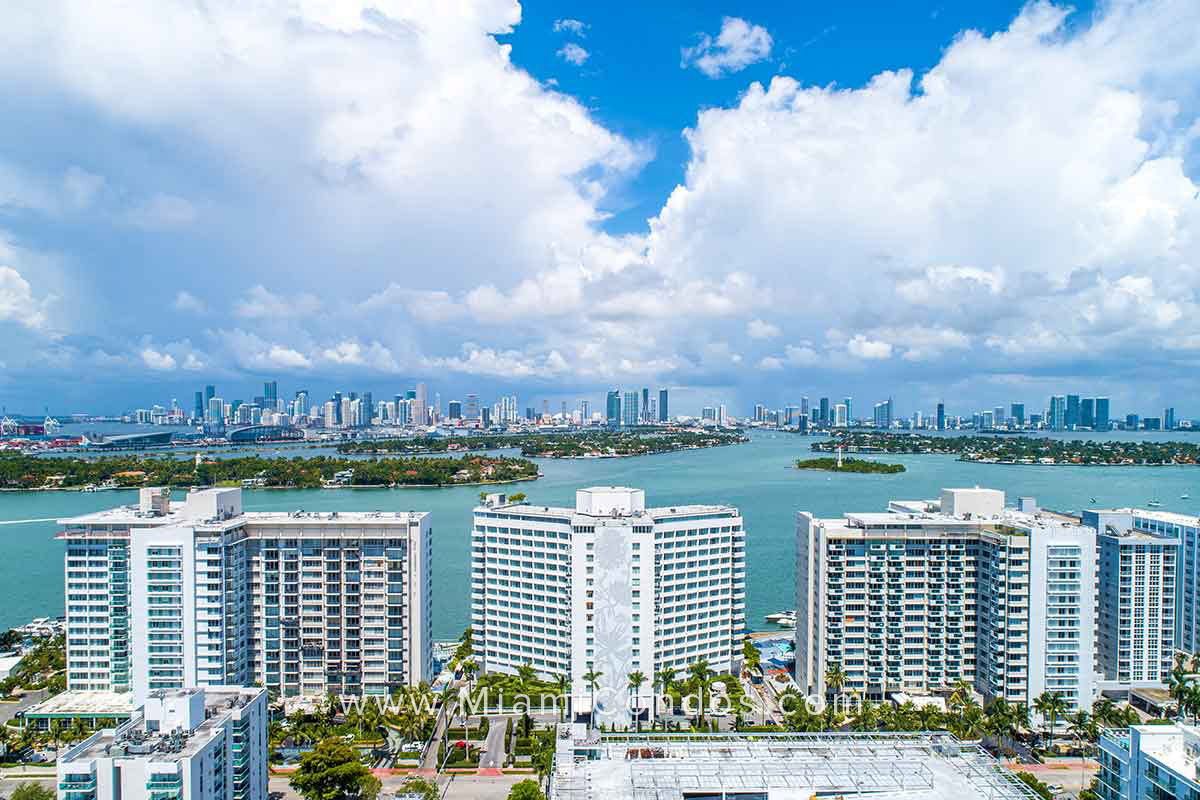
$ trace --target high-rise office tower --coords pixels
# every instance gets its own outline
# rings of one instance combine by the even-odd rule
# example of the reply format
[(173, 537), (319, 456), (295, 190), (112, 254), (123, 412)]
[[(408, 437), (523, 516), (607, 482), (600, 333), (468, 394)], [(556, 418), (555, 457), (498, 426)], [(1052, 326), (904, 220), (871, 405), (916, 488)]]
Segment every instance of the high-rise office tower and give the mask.
[(308, 417), (310, 408), (309, 394), (307, 390), (298, 390), (295, 395), (294, 408), (294, 415), (298, 417)]
[(621, 411), (621, 398), (619, 390), (609, 390), (606, 396), (606, 424), (611, 427), (616, 427), (620, 425), (622, 416)]
[[(1098, 665), (1106, 681), (1113, 681), (1121, 688), (1164, 688), (1170, 675), (1177, 634), (1177, 569), (1184, 531), (1161, 520), (1151, 520), (1127, 510), (1084, 511), (1082, 521), (1097, 530), (1099, 546), (1099, 605), (1097, 623), (1097, 645)], [(1195, 518), (1187, 518), (1194, 528)]]
[(1128, 430), (1138, 430), (1140, 421), (1138, 414), (1127, 414), (1125, 420), (1125, 428)]
[(805, 512), (797, 515), (796, 556), (796, 679), (803, 691), (825, 694), (828, 667), (838, 665), (847, 677), (843, 688), (876, 700), (896, 690), (924, 692), (966, 681), (988, 697), (1003, 697), (1014, 704), (1027, 704), (1044, 691), (1059, 692), (1074, 709), (1089, 709), (1096, 693), (1093, 664), (1094, 648), (1096, 531), (1055, 516), (1005, 508), (1002, 491), (975, 489), (943, 489), (940, 501), (892, 501), (887, 512), (856, 513), (825, 520)]
[(590, 422), (590, 404), (588, 400), (582, 399), (580, 402), (580, 409), (581, 423), (585, 425)]
[(1095, 423), (1095, 411), (1093, 398), (1082, 398), (1080, 401), (1080, 414), (1079, 425), (1085, 428), (1093, 428)]
[(668, 389), (663, 388), (658, 391), (658, 420), (661, 422), (666, 422), (670, 419), (668, 401)]
[(375, 413), (375, 406), (373, 400), (373, 395), (371, 391), (364, 391), (360, 399), (361, 400), (360, 417), (360, 427), (367, 428), (373, 424)]
[(196, 391), (194, 398), (194, 420), (202, 420), (204, 417), (205, 404), (203, 391)]
[(944, 403), (939, 402), (936, 407), (936, 430), (946, 430), (945, 408)]
[(450, 400), (448, 406), (448, 418), (453, 421), (462, 419), (462, 403), (457, 400)]
[(1060, 431), (1067, 429), (1066, 403), (1066, 397), (1062, 396), (1051, 396), (1048, 418), (1048, 426), (1051, 430)]
[(830, 401), (828, 397), (821, 397), (819, 403), (818, 418), (821, 424), (829, 425), (830, 419)]
[(1097, 397), (1095, 400), (1095, 429), (1099, 431), (1107, 431), (1110, 427), (1109, 397)]
[(640, 422), (645, 422), (653, 421), (648, 417), (650, 400), (650, 395), (648, 387), (644, 387), (641, 391), (641, 403), (640, 407), (641, 413)]
[(852, 423), (853, 419), (853, 403), (851, 397), (846, 397), (844, 401), (846, 417), (846, 424), (848, 425)]
[(466, 395), (466, 399), (462, 409), (462, 413), (465, 420), (469, 422), (478, 422), (480, 419), (480, 407), (478, 395), (472, 393)]
[(834, 406), (833, 425), (835, 427), (847, 427), (847, 405), (839, 403)]
[(1080, 396), (1069, 394), (1066, 396), (1065, 417), (1065, 429), (1070, 430), (1081, 424), (1080, 407)]
[(1173, 407), (1169, 407), (1164, 410), (1163, 419), (1163, 429), (1168, 430), (1174, 430), (1176, 427), (1175, 410)]
[(429, 513), (335, 512), (242, 512), (240, 489), (192, 490), (183, 502), (170, 503), (168, 489), (143, 489), (138, 508), (123, 507), (59, 521), (66, 544), (67, 680), (69, 689), (132, 691), (140, 702), (155, 690), (258, 683), (282, 695), (325, 696), (328, 692), (381, 693), (432, 678), (431, 617), (431, 533)]
[(417, 383), (413, 396), (413, 401), (411, 409), (412, 423), (414, 426), (423, 428), (429, 424), (428, 416), (427, 389), (425, 383)]
[(637, 391), (626, 391), (624, 395), (622, 407), (622, 422), (625, 427), (632, 427), (637, 425), (640, 419), (639, 412), (639, 399)]
[(272, 410), (276, 410), (278, 402), (278, 392), (277, 381), (268, 381), (264, 383), (264, 389), (263, 396), (265, 401), (264, 405)]
[(800, 402), (800, 413), (804, 415), (810, 415), (810, 409), (809, 398), (806, 396), (802, 396)]
[(893, 410), (891, 398), (887, 399), (889, 400), (878, 403), (874, 406), (874, 424), (876, 428), (887, 430), (892, 427), (893, 417)]
[(215, 396), (215, 385), (206, 385), (204, 392), (204, 398), (205, 408), (207, 409), (209, 403)]
[(1010, 407), (1010, 414), (1016, 427), (1024, 427), (1025, 423), (1025, 408), (1023, 403), (1012, 403)]
[(224, 423), (225, 417), (225, 405), (223, 399), (215, 396), (208, 401), (208, 407), (207, 420), (210, 424), (219, 426)]
[[(514, 673), (526, 663), (543, 676), (568, 676), (572, 681), (574, 711), (587, 713), (591, 694), (583, 675), (593, 670), (602, 674), (595, 694), (603, 712), (620, 712), (629, 693), (628, 676), (636, 670), (651, 677), (667, 666), (682, 672), (703, 658), (719, 673), (736, 668), (741, 656), (745, 589), (745, 533), (738, 509), (720, 504), (646, 508), (644, 491), (620, 486), (578, 490), (574, 509), (508, 503), (503, 494), (489, 495), (484, 505), (475, 509), (472, 534), (472, 626), (476, 654), (483, 672)], [(638, 692), (648, 709), (652, 689), (647, 681)], [(512, 570), (511, 558), (520, 553), (521, 570)]]

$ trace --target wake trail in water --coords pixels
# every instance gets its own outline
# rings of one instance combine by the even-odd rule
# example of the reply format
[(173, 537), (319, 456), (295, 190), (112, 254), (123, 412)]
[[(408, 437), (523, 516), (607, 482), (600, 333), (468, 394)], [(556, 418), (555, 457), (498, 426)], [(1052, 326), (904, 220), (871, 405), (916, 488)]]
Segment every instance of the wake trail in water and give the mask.
[(56, 521), (56, 518), (39, 518), (37, 519), (11, 520), (0, 520), (0, 525), (10, 525)]

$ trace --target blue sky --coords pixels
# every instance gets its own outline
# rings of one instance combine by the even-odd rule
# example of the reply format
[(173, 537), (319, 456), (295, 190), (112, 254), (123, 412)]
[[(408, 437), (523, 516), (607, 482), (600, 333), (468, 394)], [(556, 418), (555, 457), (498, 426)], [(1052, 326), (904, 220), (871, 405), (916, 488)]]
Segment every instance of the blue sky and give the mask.
[(672, 386), (681, 412), (711, 403), (784, 405), (802, 396), (854, 396), (859, 409), (892, 395), (905, 413), (946, 399), (959, 414), (1018, 399), (1036, 407), (1052, 392), (1110, 395), (1117, 410), (1154, 411), (1171, 402), (1185, 415), (1200, 351), (1200, 203), (1197, 199), (1200, 7), (1184, 0), (1115, 0), (1097, 8), (1036, 3), (793, 5), (768, 3), (540, 4), (494, 0), (348, 0), (336, 3), (134, 1), (100, 13), (88, 2), (17, 3), (0, 34), (0, 90), (8, 102), (0, 152), (0, 403), (11, 410), (116, 411), (181, 398), (209, 382), (231, 397), (252, 397), (265, 377), (319, 395), (338, 389), (390, 394), (423, 379), (444, 395), (516, 393), (524, 403), (600, 396), (606, 387)]
[[(499, 41), (513, 44), (513, 62), (581, 100), (607, 126), (653, 147), (654, 157), (612, 201), (607, 231), (637, 233), (644, 231), (646, 219), (656, 214), (672, 188), (682, 180), (689, 153), (681, 131), (695, 123), (698, 108), (733, 105), (751, 80), (766, 83), (780, 72), (812, 85), (861, 86), (881, 71), (909, 68), (921, 73), (937, 64), (945, 48), (961, 30), (973, 29), (989, 34), (1007, 27), (1024, 3), (1006, 2), (947, 3), (943, 2), (817, 4), (696, 2), (626, 3), (525, 3), (522, 24)], [(680, 49), (693, 46), (702, 34), (716, 35), (722, 18), (740, 16), (766, 29), (774, 40), (769, 57), (715, 80), (697, 70), (680, 68)], [(556, 53), (571, 41), (588, 51), (588, 60), (576, 68)], [(554, 23), (562, 19), (583, 21), (587, 27), (580, 36)], [(1074, 3), (1075, 17), (1087, 18), (1091, 3)]]

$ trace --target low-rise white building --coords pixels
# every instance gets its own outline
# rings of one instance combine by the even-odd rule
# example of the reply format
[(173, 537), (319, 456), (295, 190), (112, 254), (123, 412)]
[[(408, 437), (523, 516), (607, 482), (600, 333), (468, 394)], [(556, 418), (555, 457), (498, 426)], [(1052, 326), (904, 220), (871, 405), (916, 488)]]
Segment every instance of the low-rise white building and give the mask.
[(209, 687), (205, 689), (160, 690), (150, 694), (141, 710), (119, 728), (99, 731), (61, 754), (57, 767), (59, 800), (268, 800), (268, 718), (265, 688)]
[(650, 708), (654, 677), (664, 666), (675, 669), (681, 678), (689, 666), (704, 659), (713, 671), (732, 671), (739, 664), (745, 623), (745, 533), (740, 513), (732, 506), (704, 505), (646, 508), (644, 491), (625, 487), (595, 487), (578, 491), (574, 509), (509, 502), (504, 494), (491, 495), (475, 510), (472, 534), (472, 624), (476, 654), (483, 672), (514, 672), (526, 663), (545, 677), (567, 676), (572, 682), (573, 708), (580, 713), (589, 712), (593, 693), (585, 674), (599, 672), (595, 693), (597, 712), (610, 722), (628, 719), (629, 675), (639, 671), (647, 679), (636, 693), (638, 710)]
[(601, 734), (576, 724), (558, 726), (554, 759), (550, 779), (549, 800), (767, 800), (806, 800), (810, 798), (871, 797), (905, 800), (1036, 800), (1037, 795), (975, 743), (963, 743), (948, 734), (908, 733), (864, 733), (648, 734)]

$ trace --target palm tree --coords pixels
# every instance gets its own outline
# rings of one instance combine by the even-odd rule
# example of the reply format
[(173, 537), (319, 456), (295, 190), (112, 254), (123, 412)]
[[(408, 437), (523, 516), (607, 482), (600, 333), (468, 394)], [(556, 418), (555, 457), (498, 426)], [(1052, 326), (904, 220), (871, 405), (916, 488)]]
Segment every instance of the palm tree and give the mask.
[(1065, 698), (1059, 692), (1044, 692), (1035, 699), (1034, 708), (1044, 719), (1049, 721), (1049, 730), (1047, 738), (1047, 745), (1052, 745), (1054, 730), (1058, 718), (1066, 714), (1070, 707)]
[(836, 663), (830, 663), (826, 669), (825, 676), (826, 692), (827, 696), (838, 692), (845, 686), (846, 676), (840, 664)]
[(713, 674), (709, 667), (707, 659), (702, 658), (690, 666), (688, 670), (691, 680), (695, 682), (699, 696), (699, 725), (703, 725), (704, 719), (705, 697), (705, 691), (708, 687), (712, 679)]
[(634, 671), (628, 675), (628, 688), (634, 697), (636, 730), (640, 733), (640, 708), (636, 707), (638, 702), (637, 696), (641, 686), (646, 682), (647, 678), (645, 674), (640, 671)]
[(1070, 705), (1066, 698), (1057, 692), (1053, 692), (1050, 706), (1051, 722), (1050, 721), (1052, 735), (1058, 719), (1066, 715), (1070, 710)]
[(560, 698), (565, 698), (565, 702), (560, 707), (560, 721), (564, 720), (570, 700), (571, 679), (566, 675), (559, 675), (556, 680), (556, 683)]
[(955, 712), (959, 712), (969, 704), (973, 702), (973, 693), (970, 685), (964, 680), (959, 680), (954, 686), (949, 696), (947, 703), (948, 709)]
[(1086, 774), (1087, 754), (1084, 744), (1097, 738), (1099, 732), (1093, 718), (1090, 718), (1086, 711), (1080, 710), (1068, 717), (1069, 732), (1075, 737), (1080, 747), (1081, 759), (1081, 785), (1086, 782)]
[(960, 740), (976, 740), (983, 736), (986, 718), (983, 711), (975, 702), (964, 707), (958, 717), (951, 721), (951, 730)]
[(920, 730), (927, 731), (941, 730), (944, 725), (942, 712), (933, 703), (926, 703), (918, 708), (917, 715)]
[(1123, 714), (1113, 701), (1106, 697), (1100, 697), (1092, 703), (1092, 716), (1096, 723), (1103, 726), (1110, 727), (1114, 727), (1120, 725)]
[(659, 692), (668, 692), (675, 681), (676, 673), (676, 669), (666, 666), (661, 668), (655, 676), (653, 688), (655, 689), (653, 700), (654, 706), (654, 720), (652, 720), (652, 728), (657, 719), (657, 701)]
[(516, 674), (520, 689), (522, 693), (528, 693), (528, 687), (536, 678), (536, 672), (530, 663), (527, 662), (520, 665), (517, 669)]
[(748, 637), (744, 640), (743, 647), (743, 668), (748, 671), (756, 669), (759, 665), (761, 661), (761, 654), (757, 647), (755, 647), (751, 639)]
[(555, 746), (552, 737), (538, 736), (536, 748), (532, 757), (532, 763), (537, 775), (539, 784), (548, 787), (548, 781), (551, 773), (555, 751)]
[(594, 727), (596, 714), (595, 703), (595, 691), (598, 687), (598, 681), (603, 676), (602, 672), (591, 669), (582, 676), (582, 678), (590, 691), (590, 696), (591, 706), (589, 716), (589, 727)]
[(852, 725), (852, 729), (859, 732), (865, 732), (877, 730), (878, 720), (877, 707), (868, 700), (862, 702), (858, 715), (854, 719)]
[(998, 749), (1002, 747), (1005, 741), (1015, 737), (1019, 724), (1021, 713), (1015, 705), (1002, 698), (997, 698), (985, 710), (984, 731), (996, 737)]
[(54, 747), (55, 753), (55, 760), (57, 760), (59, 753), (60, 745), (63, 741), (64, 733), (66, 729), (63, 721), (59, 719), (54, 719), (50, 721), (49, 730), (49, 743)]

